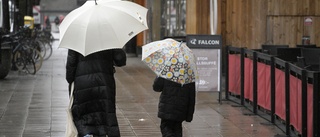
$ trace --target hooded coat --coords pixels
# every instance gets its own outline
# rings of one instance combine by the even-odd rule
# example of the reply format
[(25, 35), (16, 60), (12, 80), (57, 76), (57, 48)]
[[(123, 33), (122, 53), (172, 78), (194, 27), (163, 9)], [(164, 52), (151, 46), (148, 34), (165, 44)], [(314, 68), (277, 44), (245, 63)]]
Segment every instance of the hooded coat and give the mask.
[(193, 116), (195, 109), (195, 96), (196, 98), (195, 83), (191, 83), (182, 85), (178, 83), (159, 77), (157, 77), (154, 82), (153, 86), (153, 90), (157, 92), (161, 92), (161, 93), (158, 106), (158, 117), (162, 119), (177, 121), (182, 121), (191, 122), (193, 118)]
[(74, 98), (73, 104), (71, 110), (72, 110), (74, 122), (77, 128), (80, 137), (81, 137), (87, 134), (93, 134), (94, 137), (99, 136), (103, 136), (116, 137), (120, 136), (120, 133), (116, 116), (115, 99), (116, 94), (114, 74), (115, 72), (114, 66), (120, 67), (126, 65), (126, 56), (125, 52), (121, 49), (115, 49), (111, 50), (106, 50), (91, 54), (85, 57), (77, 52), (69, 49), (68, 54), (66, 68), (66, 79), (70, 85), (74, 80), (74, 90), (73, 94)]

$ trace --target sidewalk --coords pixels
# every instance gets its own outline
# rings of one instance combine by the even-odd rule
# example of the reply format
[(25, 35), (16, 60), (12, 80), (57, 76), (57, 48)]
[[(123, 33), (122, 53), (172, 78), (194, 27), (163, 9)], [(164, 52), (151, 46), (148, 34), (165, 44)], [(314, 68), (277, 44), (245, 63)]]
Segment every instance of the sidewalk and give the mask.
[[(58, 41), (56, 41), (53, 46), (54, 51), (52, 56), (49, 60), (45, 61), (40, 71), (35, 75), (28, 75), (13, 71), (9, 73), (6, 79), (0, 81), (0, 137), (64, 137), (66, 118), (66, 110), (68, 103), (67, 83), (65, 79), (65, 65), (67, 53), (67, 49), (57, 49)], [(161, 137), (160, 128), (160, 120), (157, 116), (157, 109), (159, 93), (153, 92), (152, 85), (155, 75), (141, 62), (139, 57), (128, 57), (127, 66), (121, 68), (117, 68), (115, 76), (117, 87), (117, 114), (122, 137)], [(242, 114), (249, 111), (241, 107), (232, 107), (233, 102), (223, 101), (221, 105), (217, 101), (218, 97), (218, 93), (212, 92), (197, 92), (197, 98), (196, 111), (192, 123), (183, 122), (184, 137), (272, 137), (277, 134), (284, 134), (277, 127), (264, 125), (267, 121), (257, 116), (248, 116)], [(58, 33), (53, 35), (58, 38)]]

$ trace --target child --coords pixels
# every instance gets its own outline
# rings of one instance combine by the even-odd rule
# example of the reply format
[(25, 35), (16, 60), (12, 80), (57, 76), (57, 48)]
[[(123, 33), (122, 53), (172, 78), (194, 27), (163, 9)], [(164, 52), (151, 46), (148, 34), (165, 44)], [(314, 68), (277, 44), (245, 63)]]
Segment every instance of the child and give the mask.
[(159, 77), (157, 77), (154, 82), (153, 86), (153, 90), (157, 92), (161, 92), (158, 107), (158, 116), (161, 120), (161, 124), (160, 126), (161, 132), (163, 137), (182, 137), (182, 121), (190, 122), (192, 121), (195, 108), (195, 82), (182, 85), (178, 83)]

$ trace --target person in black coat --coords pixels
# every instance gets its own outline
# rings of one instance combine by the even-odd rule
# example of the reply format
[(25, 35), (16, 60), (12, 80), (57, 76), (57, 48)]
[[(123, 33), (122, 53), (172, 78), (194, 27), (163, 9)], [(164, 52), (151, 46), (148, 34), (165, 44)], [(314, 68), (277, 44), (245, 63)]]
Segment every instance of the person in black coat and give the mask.
[(161, 124), (160, 126), (161, 132), (163, 137), (182, 137), (182, 121), (190, 122), (192, 121), (195, 108), (195, 103), (196, 93), (195, 82), (182, 85), (178, 83), (159, 77), (154, 80), (153, 90), (157, 92), (161, 92), (158, 107), (158, 116), (161, 120)]
[[(91, 54), (85, 57), (79, 53), (75, 51), (69, 49), (68, 54), (66, 68), (66, 79), (69, 85), (74, 81), (74, 93), (73, 91), (74, 99), (73, 104), (71, 108), (75, 125), (77, 128), (79, 137), (82, 137), (86, 135), (92, 135), (95, 137), (106, 137), (107, 134), (110, 137), (120, 137), (120, 132), (117, 120), (116, 113), (115, 103), (116, 89), (114, 76), (115, 70), (114, 66), (120, 67), (126, 65), (126, 53), (122, 49), (118, 49), (106, 50)], [(69, 95), (70, 93), (70, 86), (69, 87)]]

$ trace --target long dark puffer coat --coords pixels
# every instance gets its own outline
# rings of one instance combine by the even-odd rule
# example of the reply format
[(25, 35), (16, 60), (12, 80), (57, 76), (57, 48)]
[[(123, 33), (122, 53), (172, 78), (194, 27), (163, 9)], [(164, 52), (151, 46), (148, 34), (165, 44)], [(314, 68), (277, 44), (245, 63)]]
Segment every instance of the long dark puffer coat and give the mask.
[(153, 86), (153, 90), (161, 93), (159, 101), (158, 110), (158, 117), (162, 119), (178, 121), (182, 121), (191, 122), (193, 118), (193, 116), (195, 109), (195, 96), (196, 98), (195, 83), (191, 83), (182, 85), (168, 80), (160, 77), (157, 77), (154, 82)]
[(118, 67), (126, 65), (126, 56), (125, 52), (121, 49), (114, 49), (112, 50), (106, 50), (91, 54), (85, 57), (78, 53), (72, 50), (68, 50), (68, 54), (66, 68), (66, 79), (70, 85), (74, 80), (74, 100), (72, 110), (73, 115), (75, 124), (79, 133), (79, 137), (82, 137), (87, 134), (92, 134), (96, 137), (101, 136), (105, 137), (107, 135), (110, 137), (117, 137), (121, 135), (119, 129), (116, 115), (115, 102), (116, 91), (115, 90), (115, 82), (114, 75), (115, 71), (114, 66), (118, 66)]

